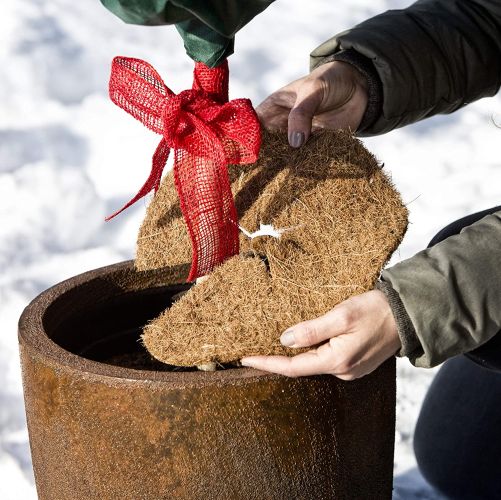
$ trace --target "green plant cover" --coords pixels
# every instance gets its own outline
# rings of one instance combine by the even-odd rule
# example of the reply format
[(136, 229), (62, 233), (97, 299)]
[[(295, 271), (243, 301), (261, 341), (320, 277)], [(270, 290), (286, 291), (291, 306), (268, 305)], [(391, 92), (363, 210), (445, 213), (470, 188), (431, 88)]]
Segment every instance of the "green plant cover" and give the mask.
[(177, 29), (183, 38), (185, 47), (189, 56), (196, 61), (203, 62), (211, 67), (216, 66), (233, 53), (235, 33), (275, 0), (212, 0), (208, 1), (200, 0), (101, 0), (102, 4), (126, 23), (152, 26), (157, 25), (175, 24)]

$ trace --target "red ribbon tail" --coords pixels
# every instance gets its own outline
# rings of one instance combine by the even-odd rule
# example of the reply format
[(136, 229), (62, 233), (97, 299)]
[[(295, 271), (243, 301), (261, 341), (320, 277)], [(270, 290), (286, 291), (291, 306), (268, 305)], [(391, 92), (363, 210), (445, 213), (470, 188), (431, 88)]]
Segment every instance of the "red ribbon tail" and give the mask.
[(120, 209), (111, 215), (105, 218), (105, 221), (109, 221), (132, 205), (153, 190), (156, 192), (159, 187), (163, 170), (165, 167), (169, 155), (170, 149), (164, 139), (162, 139), (157, 147), (152, 159), (152, 168), (149, 177), (136, 195), (126, 204)]

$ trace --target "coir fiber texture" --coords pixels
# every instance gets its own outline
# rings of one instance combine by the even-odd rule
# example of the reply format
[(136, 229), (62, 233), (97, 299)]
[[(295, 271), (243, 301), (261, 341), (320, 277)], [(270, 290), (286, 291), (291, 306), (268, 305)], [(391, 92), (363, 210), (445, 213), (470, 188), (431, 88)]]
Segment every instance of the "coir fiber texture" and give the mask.
[[(295, 354), (299, 351), (285, 348), (279, 343), (279, 336), (287, 327), (323, 314), (348, 297), (371, 289), (380, 271), (402, 239), (407, 226), (407, 211), (399, 195), (373, 155), (348, 131), (327, 131), (313, 135), (301, 149), (290, 148), (285, 133), (263, 132), (263, 143), (259, 159), (254, 165), (230, 166), (229, 174), (240, 226), (250, 234), (260, 229), (261, 224), (270, 225), (280, 236), (259, 236), (252, 239), (240, 232), (240, 253), (219, 266), (201, 283), (196, 285), (144, 329), (143, 340), (146, 347), (155, 358), (170, 364), (182, 366), (233, 362), (247, 355), (270, 354)], [(171, 173), (163, 179), (160, 189), (150, 205), (139, 234), (136, 265), (139, 270), (155, 269), (189, 263), (191, 258), (190, 241), (181, 214)]]

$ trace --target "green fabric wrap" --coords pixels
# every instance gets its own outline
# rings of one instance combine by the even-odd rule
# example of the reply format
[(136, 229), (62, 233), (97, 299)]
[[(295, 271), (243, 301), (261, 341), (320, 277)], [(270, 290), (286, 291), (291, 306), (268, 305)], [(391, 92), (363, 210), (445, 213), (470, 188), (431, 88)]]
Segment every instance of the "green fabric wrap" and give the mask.
[(126, 23), (152, 26), (174, 24), (183, 38), (187, 54), (196, 61), (202, 62), (211, 67), (215, 67), (234, 52), (234, 37), (237, 31), (270, 5), (275, 0), (213, 0), (209, 1), (197, 0), (101, 0), (102, 4)]
[(176, 28), (181, 35), (183, 39), (186, 52), (193, 60), (202, 62), (211, 67), (216, 67), (234, 52), (234, 37), (226, 37), (215, 31), (197, 19), (192, 19), (176, 24)]

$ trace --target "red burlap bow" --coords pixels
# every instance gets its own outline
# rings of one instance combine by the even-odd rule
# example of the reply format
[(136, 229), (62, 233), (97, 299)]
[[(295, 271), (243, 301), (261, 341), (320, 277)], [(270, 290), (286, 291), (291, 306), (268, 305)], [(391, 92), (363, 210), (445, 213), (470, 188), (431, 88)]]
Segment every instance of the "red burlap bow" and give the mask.
[(109, 89), (111, 100), (155, 132), (163, 136), (153, 156), (151, 173), (143, 186), (133, 199), (106, 220), (111, 219), (153, 190), (157, 191), (170, 150), (174, 149), (174, 177), (182, 211), (192, 243), (192, 264), (188, 282), (208, 273), (216, 266), (239, 252), (238, 218), (231, 191), (227, 168), (229, 164), (241, 164), (252, 163), (257, 160), (260, 144), (260, 129), (259, 122), (249, 99), (236, 99), (228, 102), (228, 65), (226, 61), (216, 68), (210, 68), (200, 62), (195, 65), (193, 88), (176, 95), (168, 88), (151, 65), (141, 60), (117, 56), (113, 61)]

